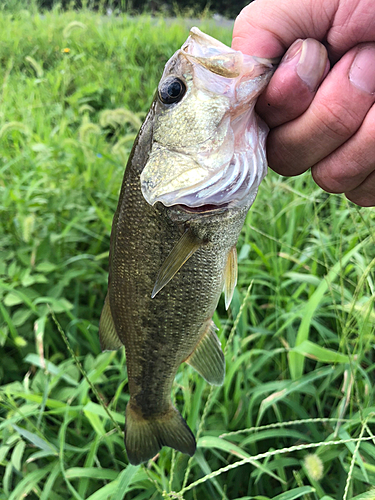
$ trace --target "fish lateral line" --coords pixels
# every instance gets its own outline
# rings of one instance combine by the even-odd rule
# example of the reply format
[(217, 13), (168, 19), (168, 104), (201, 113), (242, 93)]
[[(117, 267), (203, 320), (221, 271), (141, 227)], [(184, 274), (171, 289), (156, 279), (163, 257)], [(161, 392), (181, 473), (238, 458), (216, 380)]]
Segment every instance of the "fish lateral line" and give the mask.
[(158, 273), (154, 287), (151, 296), (152, 299), (166, 286), (185, 263), (204, 243), (199, 237), (194, 234), (190, 228), (185, 231), (185, 232), (174, 247), (162, 265)]

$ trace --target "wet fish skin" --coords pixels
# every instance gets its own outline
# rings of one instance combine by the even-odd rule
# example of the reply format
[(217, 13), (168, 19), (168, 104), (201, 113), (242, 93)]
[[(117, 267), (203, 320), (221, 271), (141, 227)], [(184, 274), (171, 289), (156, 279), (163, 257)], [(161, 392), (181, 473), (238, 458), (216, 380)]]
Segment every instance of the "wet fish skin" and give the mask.
[[(125, 344), (130, 398), (126, 411), (125, 442), (129, 462), (136, 465), (155, 456), (164, 444), (190, 455), (194, 454), (196, 445), (193, 434), (171, 401), (172, 384), (180, 364), (185, 361), (190, 364), (211, 383), (219, 385), (223, 382), (225, 367), (224, 357), (213, 327), (212, 318), (225, 282), (227, 265), (233, 252), (248, 210), (253, 202), (252, 196), (232, 206), (204, 206), (191, 208), (177, 204), (168, 206), (156, 200), (153, 205), (147, 202), (142, 189), (141, 176), (152, 155), (159, 122), (165, 108), (156, 95), (135, 143), (126, 168), (118, 206), (112, 225), (108, 295), (102, 313), (99, 330), (102, 349), (115, 349)], [(167, 283), (156, 294), (152, 293), (165, 263), (173, 252), (179, 257), (188, 247), (192, 249), (191, 255)], [(210, 121), (209, 126), (214, 132), (222, 121)], [(173, 153), (178, 145), (178, 139), (174, 137), (170, 146)], [(188, 129), (180, 131), (181, 136), (189, 136)], [(184, 147), (194, 149), (194, 143)], [(230, 74), (231, 68), (222, 71)]]

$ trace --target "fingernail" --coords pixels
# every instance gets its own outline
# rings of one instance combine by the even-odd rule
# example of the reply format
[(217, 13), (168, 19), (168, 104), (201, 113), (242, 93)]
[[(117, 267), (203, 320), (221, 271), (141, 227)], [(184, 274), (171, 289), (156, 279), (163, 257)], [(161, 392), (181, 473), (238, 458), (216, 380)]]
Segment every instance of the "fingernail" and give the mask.
[(324, 46), (316, 40), (308, 38), (304, 40), (300, 39), (296, 40), (287, 51), (280, 64), (294, 64), (296, 67), (296, 71), (300, 79), (307, 85), (311, 92), (315, 92), (323, 77), (327, 64), (327, 52)]
[(327, 52), (325, 47), (321, 43), (314, 39), (309, 38), (303, 41), (301, 48), (301, 54), (296, 69), (298, 75), (301, 79), (308, 87), (310, 91), (315, 92), (323, 77), (327, 63)]
[(375, 93), (375, 46), (369, 46), (359, 50), (351, 66), (349, 74), (349, 79), (353, 85), (361, 90), (370, 94)]
[(295, 58), (301, 51), (302, 43), (303, 45), (303, 41), (302, 39), (298, 39), (290, 46), (288, 50), (285, 54), (280, 64), (283, 64), (288, 62)]

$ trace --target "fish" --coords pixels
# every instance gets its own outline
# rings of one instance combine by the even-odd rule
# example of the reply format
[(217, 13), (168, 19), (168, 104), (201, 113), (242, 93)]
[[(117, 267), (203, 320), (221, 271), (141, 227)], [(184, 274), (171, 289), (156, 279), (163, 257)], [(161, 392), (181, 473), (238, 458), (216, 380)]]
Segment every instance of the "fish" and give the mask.
[(245, 55), (228, 47), (194, 27), (183, 45), (167, 62), (149, 111), (136, 139), (126, 167), (117, 208), (113, 220), (110, 244), (108, 290), (99, 322), (99, 335), (102, 350), (115, 350), (125, 346), (130, 399), (126, 407), (125, 444), (129, 462), (135, 466), (155, 457), (164, 445), (191, 456), (196, 450), (195, 437), (180, 413), (172, 403), (171, 392), (175, 376), (183, 361), (191, 366), (210, 384), (222, 385), (225, 374), (225, 360), (212, 318), (222, 292), (228, 309), (237, 280), (237, 261), (236, 244), (247, 213), (255, 198), (259, 186), (267, 171), (265, 144), (268, 128), (255, 113), (254, 108), (257, 98), (268, 83), (275, 68), (273, 61)]

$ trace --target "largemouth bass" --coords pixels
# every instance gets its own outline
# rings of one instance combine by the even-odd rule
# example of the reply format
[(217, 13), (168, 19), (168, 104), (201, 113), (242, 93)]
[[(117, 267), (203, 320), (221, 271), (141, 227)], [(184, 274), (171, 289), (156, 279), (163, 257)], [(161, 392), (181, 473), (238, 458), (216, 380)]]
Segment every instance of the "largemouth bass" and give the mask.
[(166, 64), (156, 95), (134, 145), (126, 169), (111, 234), (109, 284), (100, 322), (99, 332), (102, 350), (113, 350), (125, 345), (130, 399), (126, 409), (125, 444), (130, 463), (135, 465), (154, 457), (164, 445), (193, 456), (196, 448), (194, 435), (171, 401), (172, 384), (181, 362), (187, 362), (211, 384), (222, 385), (225, 371), (225, 361), (212, 319), (221, 293), (224, 289), (226, 306), (230, 303), (237, 278), (236, 243), (247, 212), (254, 200), (260, 183), (266, 173), (265, 141), (268, 129), (254, 113), (255, 101), (268, 82), (274, 69), (271, 61), (243, 55), (193, 27), (188, 39)]

